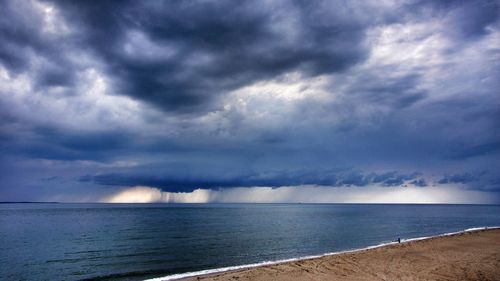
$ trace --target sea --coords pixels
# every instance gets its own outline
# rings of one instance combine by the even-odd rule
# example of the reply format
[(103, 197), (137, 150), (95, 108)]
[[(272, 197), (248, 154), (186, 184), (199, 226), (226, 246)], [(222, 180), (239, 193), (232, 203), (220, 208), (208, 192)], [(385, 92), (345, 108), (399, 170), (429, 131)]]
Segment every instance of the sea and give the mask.
[(500, 226), (500, 205), (442, 205), (356, 204), (87, 204), (31, 203), (27, 204), (0, 204), (0, 280), (143, 280), (148, 279), (167, 280), (204, 273), (224, 270), (358, 249), (394, 242), (399, 238), (403, 240), (440, 235), (472, 228)]

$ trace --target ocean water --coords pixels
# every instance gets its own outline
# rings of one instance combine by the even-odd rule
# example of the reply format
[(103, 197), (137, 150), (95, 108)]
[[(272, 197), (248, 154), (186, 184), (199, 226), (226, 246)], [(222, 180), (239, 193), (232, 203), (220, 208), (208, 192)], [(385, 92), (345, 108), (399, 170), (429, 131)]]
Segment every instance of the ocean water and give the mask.
[(500, 205), (375, 205), (351, 204), (138, 204), (0, 204), (0, 280), (140, 280), (182, 273), (315, 255), (366, 247), (393, 241), (400, 237), (404, 239), (436, 235), (482, 226), (500, 226)]

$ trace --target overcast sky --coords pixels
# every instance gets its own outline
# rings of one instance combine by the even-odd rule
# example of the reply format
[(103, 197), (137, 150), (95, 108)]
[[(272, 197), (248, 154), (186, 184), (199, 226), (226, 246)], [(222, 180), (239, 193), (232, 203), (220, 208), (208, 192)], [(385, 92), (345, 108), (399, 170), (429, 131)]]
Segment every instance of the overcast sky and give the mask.
[(500, 203), (500, 2), (496, 1), (113, 1), (7, 1), (0, 2), (0, 201), (230, 202), (389, 202)]

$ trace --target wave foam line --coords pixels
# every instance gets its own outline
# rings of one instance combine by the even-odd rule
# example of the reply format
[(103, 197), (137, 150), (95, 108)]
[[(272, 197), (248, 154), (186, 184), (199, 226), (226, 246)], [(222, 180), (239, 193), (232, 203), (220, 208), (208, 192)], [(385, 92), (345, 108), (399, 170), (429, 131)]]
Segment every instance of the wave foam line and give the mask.
[[(378, 248), (390, 245), (398, 244), (398, 242), (388, 242), (362, 248), (342, 251), (325, 253), (320, 255), (313, 255), (294, 258), (271, 261), (235, 266), (224, 267), (220, 268), (203, 270), (191, 272), (176, 274), (145, 280), (146, 281), (165, 281), (176, 280), (184, 278), (206, 275), (225, 272), (259, 267), (268, 265), (272, 265), (296, 261), (312, 259), (343, 254), (352, 253)], [(500, 229), (500, 226), (495, 226), (491, 227), (480, 227), (470, 228), (460, 231), (441, 234), (433, 236), (427, 236), (400, 240), (404, 243), (423, 240), (440, 237), (444, 237), (459, 234), (483, 230), (496, 229)]]

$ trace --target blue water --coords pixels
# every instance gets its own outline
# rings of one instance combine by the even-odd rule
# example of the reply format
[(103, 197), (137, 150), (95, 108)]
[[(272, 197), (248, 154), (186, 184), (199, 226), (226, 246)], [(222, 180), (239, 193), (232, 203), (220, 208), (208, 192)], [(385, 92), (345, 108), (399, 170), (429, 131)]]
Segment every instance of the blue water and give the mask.
[(0, 280), (75, 280), (88, 279), (111, 280), (138, 280), (179, 273), (312, 255), (358, 248), (393, 241), (398, 237), (411, 238), (441, 234), (481, 226), (500, 226), (500, 206), (484, 205), (369, 205), (347, 204), (153, 204), (138, 205), (116, 204), (0, 204)]

